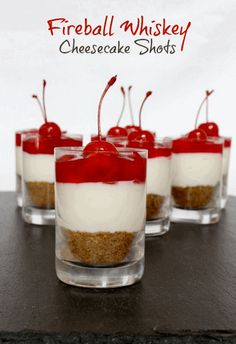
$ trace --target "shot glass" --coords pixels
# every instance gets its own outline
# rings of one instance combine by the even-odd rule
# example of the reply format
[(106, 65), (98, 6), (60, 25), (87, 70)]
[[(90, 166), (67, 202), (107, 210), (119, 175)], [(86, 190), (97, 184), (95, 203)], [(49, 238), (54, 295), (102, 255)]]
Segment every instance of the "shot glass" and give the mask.
[(29, 129), (27, 130), (23, 130), (15, 132), (15, 161), (16, 181), (16, 198), (17, 206), (22, 207), (22, 135), (25, 133), (32, 133), (37, 132), (37, 129)]
[(33, 224), (44, 225), (51, 225), (55, 223), (55, 208), (54, 185), (54, 177), (55, 173), (54, 162), (54, 147), (73, 146), (82, 146), (82, 135), (75, 135), (71, 136), (63, 134), (59, 137), (50, 138), (41, 136), (37, 133), (34, 134), (27, 134), (23, 135), (23, 142), (22, 140), (23, 148), (23, 181), (22, 185), (23, 191), (23, 202), (22, 215), (25, 222)]
[(221, 207), (223, 210), (226, 206), (228, 198), (228, 181), (229, 167), (230, 161), (231, 147), (232, 139), (229, 137), (225, 138), (224, 139), (223, 160), (222, 179), (222, 192), (221, 203)]
[(97, 152), (93, 151), (84, 153), (82, 148), (58, 148), (55, 150), (56, 178), (56, 269), (57, 277), (65, 283), (81, 287), (100, 288), (110, 288), (130, 285), (141, 279), (144, 269), (144, 251), (146, 204), (146, 150), (118, 149), (117, 153), (111, 152)]
[(173, 141), (173, 152), (172, 157), (173, 167), (172, 190), (172, 199), (173, 205), (171, 219), (174, 222), (188, 222), (202, 224), (207, 224), (216, 223), (220, 221), (221, 207), (222, 169), (223, 157), (223, 146), (224, 140), (220, 138), (196, 139), (188, 138), (187, 136)]
[(167, 138), (162, 139), (156, 139), (154, 147), (148, 149), (147, 172), (147, 201), (146, 206), (147, 210), (146, 217), (147, 222), (145, 230), (146, 236), (156, 236), (165, 234), (169, 230), (170, 226), (171, 200), (171, 164), (172, 144), (172, 140)]

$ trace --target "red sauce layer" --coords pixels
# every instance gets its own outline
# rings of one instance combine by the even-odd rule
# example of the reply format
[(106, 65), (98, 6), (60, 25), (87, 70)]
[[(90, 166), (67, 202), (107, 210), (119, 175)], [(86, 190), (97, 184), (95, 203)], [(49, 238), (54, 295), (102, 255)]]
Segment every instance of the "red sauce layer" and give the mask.
[(148, 149), (148, 158), (165, 157), (170, 157), (172, 152), (171, 148), (163, 147), (159, 147), (155, 148), (156, 147)]
[(23, 142), (23, 151), (28, 153), (31, 154), (54, 154), (54, 148), (57, 147), (81, 147), (83, 142), (82, 143), (82, 139), (78, 138), (71, 138), (68, 136), (64, 135), (58, 138), (46, 138), (41, 136), (33, 137), (28, 138), (27, 140)]
[[(165, 146), (162, 146), (161, 144), (157, 144), (154, 146), (148, 145), (144, 148), (142, 149), (146, 149), (148, 152), (148, 158), (165, 157), (170, 157), (172, 152), (172, 149)], [(135, 148), (140, 148), (140, 147), (139, 143), (134, 141), (135, 142), (129, 142), (128, 147)]]
[(18, 147), (22, 146), (21, 145), (21, 140), (22, 134), (28, 134), (33, 133), (31, 134), (36, 133), (39, 131), (36, 129), (25, 129), (27, 130), (17, 131), (15, 134), (15, 145)]
[(141, 183), (145, 182), (146, 176), (146, 160), (137, 153), (135, 152), (131, 152), (129, 157), (121, 157), (119, 153), (115, 154), (103, 153), (93, 153), (86, 157), (77, 159), (79, 158), (74, 155), (65, 155), (59, 158), (56, 162), (56, 181), (63, 183), (82, 183), (91, 182), (114, 183), (121, 181), (131, 181), (137, 183)]
[(189, 139), (184, 137), (173, 141), (173, 147), (172, 152), (175, 153), (222, 153), (223, 151), (223, 144), (217, 143), (207, 140), (199, 140)]
[(231, 147), (232, 139), (230, 138), (225, 138), (224, 145), (224, 147), (229, 148)]

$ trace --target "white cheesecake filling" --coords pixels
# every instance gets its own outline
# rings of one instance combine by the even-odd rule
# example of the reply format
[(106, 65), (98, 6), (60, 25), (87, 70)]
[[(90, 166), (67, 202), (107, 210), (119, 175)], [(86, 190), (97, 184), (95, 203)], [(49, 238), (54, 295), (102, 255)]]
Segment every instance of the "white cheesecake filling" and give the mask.
[(55, 168), (54, 155), (46, 154), (31, 154), (24, 152), (23, 153), (23, 177), (24, 181), (29, 182), (44, 182), (53, 183), (54, 181)]
[(231, 151), (230, 147), (225, 147), (223, 153), (223, 174), (224, 176), (228, 174), (229, 167), (230, 157), (230, 151)]
[(171, 161), (170, 157), (157, 157), (155, 158), (151, 158), (147, 160), (147, 194), (157, 194), (162, 196), (166, 196), (170, 194), (171, 178)]
[(183, 187), (206, 186), (208, 185), (215, 186), (221, 180), (222, 172), (222, 154), (214, 153), (181, 153), (177, 154), (172, 154), (172, 170), (173, 174), (172, 179), (172, 186)]
[(22, 176), (22, 147), (20, 146), (16, 146), (15, 153), (15, 158), (16, 170), (16, 174), (20, 176)]
[(96, 183), (56, 183), (56, 200), (57, 224), (73, 231), (92, 232), (113, 232), (117, 231), (136, 232), (144, 228), (146, 213), (146, 190), (145, 183), (138, 184), (129, 182), (119, 182), (114, 184)]

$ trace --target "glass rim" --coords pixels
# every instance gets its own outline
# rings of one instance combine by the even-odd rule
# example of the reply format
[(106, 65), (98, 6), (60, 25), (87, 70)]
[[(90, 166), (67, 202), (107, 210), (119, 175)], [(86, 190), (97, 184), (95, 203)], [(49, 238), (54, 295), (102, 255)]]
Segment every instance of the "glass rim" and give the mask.
[(119, 140), (119, 139), (122, 140), (128, 140), (128, 136), (119, 136), (105, 135), (105, 137), (106, 137)]
[[(54, 150), (55, 153), (62, 152), (69, 152), (82, 153), (85, 147), (86, 146), (76, 147), (71, 146), (67, 147), (55, 147)], [(139, 148), (121, 147), (116, 147), (118, 153), (130, 153), (134, 152), (139, 153), (143, 153), (147, 154), (148, 152), (148, 150)], [(89, 150), (88, 153), (94, 153), (96, 152), (97, 154), (108, 153), (116, 154), (116, 152), (112, 151), (111, 150), (98, 152), (94, 150)]]
[[(80, 134), (68, 133), (65, 131), (63, 131), (61, 136), (57, 138), (61, 138), (78, 139), (83, 139), (83, 134)], [(39, 132), (32, 133), (28, 132), (20, 134), (22, 135), (22, 141), (24, 141), (29, 138), (34, 138), (36, 139), (40, 137), (40, 136)], [(48, 140), (52, 140), (58, 137), (43, 137), (43, 138)]]
[(36, 133), (39, 129), (35, 128), (28, 128), (30, 129), (26, 129), (16, 130), (15, 132), (16, 136), (18, 134), (22, 135), (24, 134), (28, 134), (32, 133), (32, 134)]
[(209, 143), (224, 144), (225, 138), (221, 137), (222, 136), (218, 137), (208, 137), (204, 139), (198, 140), (200, 139), (194, 138), (190, 138), (185, 135), (181, 136), (180, 136), (172, 140), (175, 141), (176, 141), (180, 139), (181, 141), (181, 139), (185, 139), (185, 140), (190, 142)]
[(232, 136), (219, 136), (225, 140), (230, 140), (231, 142), (233, 138), (232, 137)]

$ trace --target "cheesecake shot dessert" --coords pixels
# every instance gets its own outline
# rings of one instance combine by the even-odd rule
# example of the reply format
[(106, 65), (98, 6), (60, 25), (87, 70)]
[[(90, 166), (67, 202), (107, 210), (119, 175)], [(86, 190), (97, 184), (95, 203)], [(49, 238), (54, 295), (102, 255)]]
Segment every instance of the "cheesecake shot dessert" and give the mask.
[(29, 133), (37, 132), (37, 129), (27, 129), (29, 130), (25, 130), (17, 131), (15, 134), (15, 161), (16, 181), (16, 201), (18, 206), (21, 207), (22, 207), (22, 136), (23, 134), (28, 132)]
[[(55, 122), (48, 122), (46, 113), (44, 97), (43, 95), (43, 106), (40, 102), (45, 122), (36, 133), (27, 133), (22, 136), (22, 152), (23, 180), (22, 184), (23, 190), (23, 207), (22, 211), (23, 219), (28, 223), (45, 225), (48, 224), (54, 224), (55, 220), (54, 174), (55, 176), (54, 161), (54, 148), (57, 147), (82, 146), (82, 135), (72, 136), (62, 133), (60, 128)], [(45, 91), (46, 83), (44, 80), (43, 85), (43, 89)]]
[(202, 130), (206, 133), (208, 137), (221, 137), (224, 141), (223, 159), (222, 178), (222, 188), (221, 203), (221, 207), (223, 210), (226, 206), (228, 195), (227, 189), (228, 187), (228, 180), (229, 166), (231, 147), (231, 143), (232, 141), (230, 137), (225, 137), (220, 135), (219, 132), (219, 126), (214, 122), (209, 121), (209, 108), (208, 99), (210, 95), (215, 91), (213, 90), (209, 91), (208, 89), (205, 93), (205, 97), (199, 109), (196, 120), (195, 127), (197, 124), (198, 118), (200, 114), (201, 109), (204, 103), (206, 106), (206, 111), (205, 115), (206, 119), (206, 122), (202, 123), (197, 127)]
[[(142, 277), (144, 266), (144, 241), (146, 186), (146, 151), (126, 148), (119, 149), (110, 143), (100, 140), (100, 128), (97, 141), (91, 141), (85, 148), (56, 148), (56, 175), (56, 270), (58, 278), (68, 284), (85, 287), (94, 287), (99, 288), (118, 287), (133, 284)], [(112, 77), (108, 83), (100, 100), (99, 107), (98, 123), (100, 123), (100, 112), (102, 100), (108, 90), (116, 82), (116, 77)]]
[(23, 217), (26, 222), (36, 224), (53, 224), (55, 219), (54, 174), (55, 176), (54, 167), (54, 148), (57, 147), (70, 146), (78, 147), (82, 146), (82, 136), (71, 137), (67, 135), (63, 135), (55, 137), (49, 137), (41, 136), (40, 132), (36, 134), (25, 134), (23, 137)]
[(222, 176), (223, 150), (223, 141), (219, 138), (208, 138), (204, 131), (200, 129), (195, 129), (187, 135), (173, 141), (172, 160), (173, 173), (172, 182), (172, 198), (173, 204), (172, 221), (185, 221), (203, 224), (215, 223), (219, 221), (220, 217), (221, 184)]
[(147, 167), (147, 184), (146, 207), (146, 225), (145, 232), (147, 236), (162, 235), (168, 231), (170, 227), (170, 202), (171, 180), (171, 158), (172, 140), (167, 138), (163, 139), (157, 139), (155, 133), (147, 130), (143, 130), (141, 120), (143, 107), (146, 100), (153, 93), (150, 91), (146, 93), (139, 112), (139, 129), (131, 131), (128, 137), (128, 147), (147, 149), (148, 154)]

